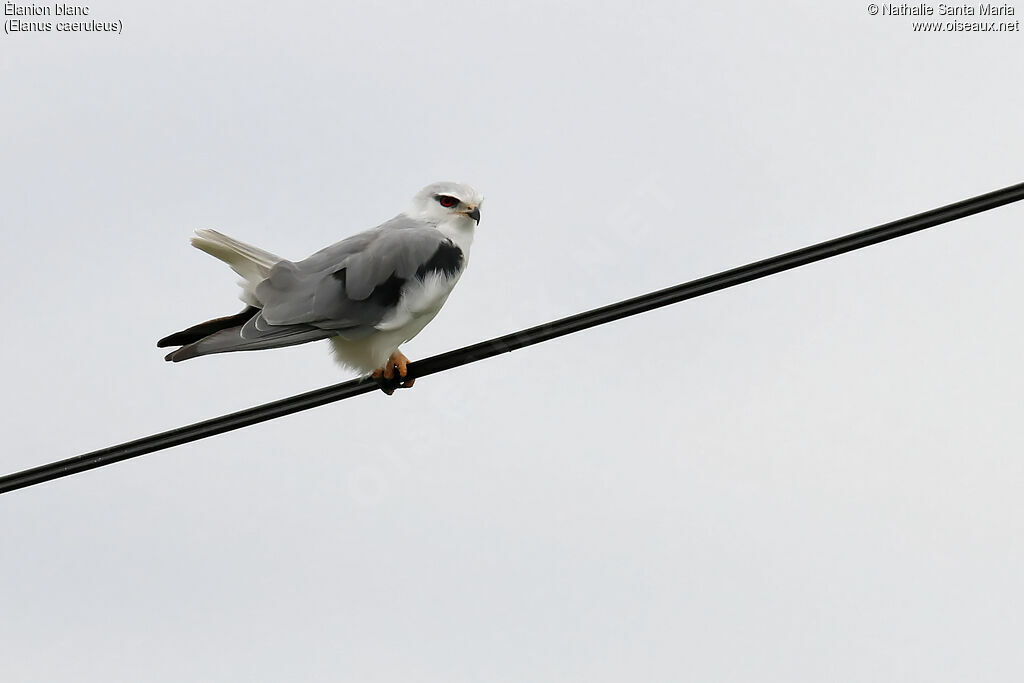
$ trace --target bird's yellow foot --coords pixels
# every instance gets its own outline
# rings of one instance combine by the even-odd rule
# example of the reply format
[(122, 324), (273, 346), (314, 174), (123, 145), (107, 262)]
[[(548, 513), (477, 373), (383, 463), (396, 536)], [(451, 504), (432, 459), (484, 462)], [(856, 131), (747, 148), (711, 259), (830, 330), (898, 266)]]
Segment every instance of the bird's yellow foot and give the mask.
[(409, 359), (397, 349), (389, 358), (384, 366), (373, 371), (371, 376), (378, 381), (383, 392), (390, 396), (398, 388), (411, 388), (415, 382), (414, 378), (405, 379), (408, 373)]

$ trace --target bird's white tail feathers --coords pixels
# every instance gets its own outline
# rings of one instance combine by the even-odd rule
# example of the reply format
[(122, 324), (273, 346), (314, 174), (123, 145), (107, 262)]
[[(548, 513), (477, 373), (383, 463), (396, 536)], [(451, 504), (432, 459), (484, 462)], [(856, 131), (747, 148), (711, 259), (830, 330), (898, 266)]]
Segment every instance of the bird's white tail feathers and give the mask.
[(212, 229), (198, 229), (191, 241), (192, 245), (226, 263), (239, 275), (244, 279), (238, 283), (243, 291), (240, 297), (248, 305), (262, 307), (261, 303), (256, 299), (254, 291), (257, 284), (266, 278), (274, 265), (284, 259), (271, 253), (234, 239)]

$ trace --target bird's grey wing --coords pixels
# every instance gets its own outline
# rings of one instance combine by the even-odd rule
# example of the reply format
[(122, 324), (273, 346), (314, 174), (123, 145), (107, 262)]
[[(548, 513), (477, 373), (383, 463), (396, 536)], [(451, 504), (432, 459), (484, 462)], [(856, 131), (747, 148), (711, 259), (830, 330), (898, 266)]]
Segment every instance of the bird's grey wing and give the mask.
[(451, 269), (456, 258), (461, 268), (462, 252), (442, 234), (428, 224), (403, 216), (398, 216), (376, 228), (349, 238), (322, 250), (299, 262), (281, 261), (274, 266), (269, 275), (256, 289), (257, 296), (264, 305), (263, 310), (243, 327), (241, 336), (256, 335), (284, 325), (303, 325), (345, 333), (346, 337), (367, 334), (397, 305), (406, 282), (415, 277), (421, 277), (434, 263)]

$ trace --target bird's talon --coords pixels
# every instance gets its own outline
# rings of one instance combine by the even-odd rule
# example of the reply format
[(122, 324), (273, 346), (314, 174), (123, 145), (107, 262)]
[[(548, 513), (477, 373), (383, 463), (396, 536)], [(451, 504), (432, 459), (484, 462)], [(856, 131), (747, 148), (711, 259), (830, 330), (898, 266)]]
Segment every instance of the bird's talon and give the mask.
[(390, 397), (394, 392), (399, 386), (394, 379), (388, 379), (381, 376), (375, 377), (375, 378), (381, 391)]

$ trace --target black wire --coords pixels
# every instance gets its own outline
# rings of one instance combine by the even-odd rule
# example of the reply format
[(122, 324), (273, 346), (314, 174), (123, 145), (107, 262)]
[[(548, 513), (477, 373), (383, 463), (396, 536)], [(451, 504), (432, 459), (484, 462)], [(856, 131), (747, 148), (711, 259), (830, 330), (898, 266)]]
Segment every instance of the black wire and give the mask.
[[(1024, 182), (916, 215), (675, 286), (421, 360), (408, 365), (409, 377), (419, 378), (678, 302), (707, 294), (932, 227), (1024, 199)], [(0, 494), (208, 437), (377, 390), (380, 386), (376, 380), (362, 378), (327, 387), (53, 463), (0, 477)]]

